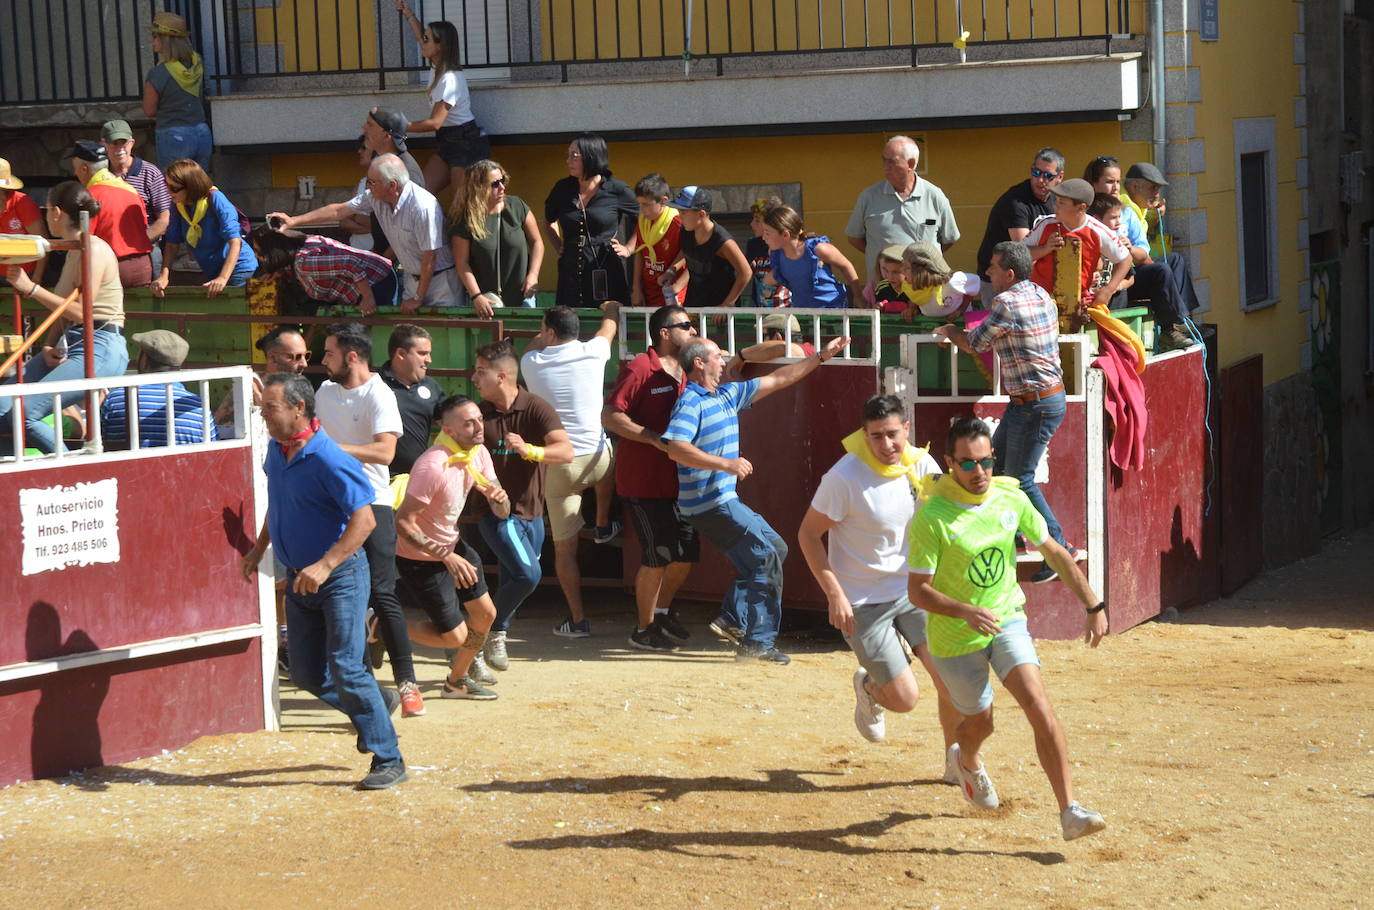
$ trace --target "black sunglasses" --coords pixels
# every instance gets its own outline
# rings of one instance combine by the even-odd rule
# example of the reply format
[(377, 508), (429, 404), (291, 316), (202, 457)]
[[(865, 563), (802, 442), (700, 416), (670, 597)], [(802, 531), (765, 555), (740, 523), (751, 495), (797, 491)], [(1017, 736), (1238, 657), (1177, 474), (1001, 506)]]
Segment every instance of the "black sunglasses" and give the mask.
[(695, 328), (695, 324), (690, 321), (684, 321), (679, 323), (669, 324), (663, 328), (670, 329), (676, 329), (691, 330)]
[(184, 190), (184, 185), (177, 184), (170, 182), (166, 182), (167, 189), (171, 192), (180, 192)]
[(1030, 175), (1033, 177), (1045, 179), (1053, 179), (1060, 175), (1057, 173), (1044, 171), (1032, 166), (1030, 169)]
[(504, 176), (500, 178), (492, 180), (491, 185), (491, 189), (495, 189), (506, 186), (509, 177)]

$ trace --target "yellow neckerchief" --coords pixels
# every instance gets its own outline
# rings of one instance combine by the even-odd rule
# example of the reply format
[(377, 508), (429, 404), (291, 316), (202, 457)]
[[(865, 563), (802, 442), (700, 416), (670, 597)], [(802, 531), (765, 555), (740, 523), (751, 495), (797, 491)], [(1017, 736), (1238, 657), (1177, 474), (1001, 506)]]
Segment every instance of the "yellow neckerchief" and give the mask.
[(99, 170), (92, 175), (87, 184), (87, 188), (95, 186), (109, 186), (121, 189), (137, 195), (137, 190), (125, 180), (115, 174), (107, 167)]
[(879, 461), (872, 451), (867, 441), (865, 432), (862, 428), (846, 436), (842, 441), (845, 451), (857, 458), (881, 477), (892, 478), (906, 476), (914, 489), (919, 489), (920, 478), (915, 473), (916, 468), (923, 456), (927, 455), (927, 449), (919, 448), (907, 443), (897, 464), (887, 464)]
[(191, 62), (189, 66), (177, 60), (164, 61), (168, 72), (182, 89), (193, 96), (200, 97), (204, 71), (203, 63), (199, 54), (193, 51)]
[(1087, 308), (1087, 312), (1097, 325), (1099, 333), (1107, 333), (1119, 339), (1133, 349), (1136, 355), (1136, 362), (1135, 366), (1137, 374), (1143, 373), (1146, 365), (1146, 356), (1142, 341), (1127, 324), (1111, 315), (1105, 303), (1098, 303)]
[(923, 500), (938, 496), (959, 504), (973, 506), (981, 505), (994, 491), (994, 487), (1001, 487), (1006, 490), (1020, 489), (1020, 484), (1015, 478), (999, 476), (993, 477), (987, 491), (982, 494), (975, 494), (963, 488), (950, 473), (940, 475), (927, 475), (930, 482), (923, 485), (920, 491)]
[(1147, 244), (1152, 258), (1161, 258), (1169, 252), (1169, 246), (1167, 238), (1159, 228), (1158, 221), (1156, 215), (1155, 237), (1150, 237), (1150, 223), (1148, 217), (1148, 210), (1136, 204), (1127, 191), (1123, 188), (1118, 195), (1119, 200), (1138, 216), (1146, 233)]
[(671, 226), (676, 212), (665, 204), (661, 209), (659, 216), (652, 222), (641, 215), (638, 219), (638, 230), (642, 245), (650, 262), (656, 265), (659, 259), (653, 247), (664, 238)]
[(940, 289), (940, 284), (920, 289), (915, 289), (903, 278), (900, 290), (910, 303), (918, 307), (928, 304)]
[(436, 444), (441, 446), (453, 453), (445, 462), (445, 466), (459, 465), (463, 466), (471, 476), (478, 487), (486, 487), (489, 483), (488, 479), (482, 475), (473, 461), (473, 453), (477, 447), (477, 444), (465, 450), (450, 436), (442, 430), (436, 438)]
[[(187, 223), (186, 240), (188, 245), (193, 248), (198, 247), (202, 234), (202, 229), (200, 223), (208, 210), (209, 202), (209, 194), (196, 202), (193, 214), (188, 213), (187, 207), (181, 203), (176, 203), (177, 209), (183, 219)], [(211, 186), (211, 193), (217, 191), (217, 187)]]

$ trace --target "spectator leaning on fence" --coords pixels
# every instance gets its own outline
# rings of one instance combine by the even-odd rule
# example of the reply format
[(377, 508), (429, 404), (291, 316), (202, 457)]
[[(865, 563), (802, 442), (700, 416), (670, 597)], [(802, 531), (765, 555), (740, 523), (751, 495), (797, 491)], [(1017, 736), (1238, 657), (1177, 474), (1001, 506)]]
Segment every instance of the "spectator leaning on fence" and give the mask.
[[(173, 418), (174, 445), (198, 443), (220, 439), (214, 423), (210, 422), (208, 438), (205, 431), (205, 403), (179, 381), (166, 384), (136, 386), (139, 446), (144, 447), (168, 446), (167, 422), (169, 399)], [(181, 370), (189, 351), (189, 345), (185, 339), (167, 330), (159, 329), (132, 335), (131, 340), (139, 349), (136, 365), (140, 376)], [(104, 443), (121, 448), (129, 445), (129, 387), (119, 387), (112, 390), (102, 403), (100, 415)]]
[(292, 230), (275, 230), (264, 224), (253, 231), (250, 237), (252, 247), (259, 260), (258, 278), (286, 276), (295, 281), (311, 299), (332, 305), (357, 306), (364, 316), (372, 316), (380, 305), (392, 305), (396, 290), (396, 278), (391, 262), (376, 253), (357, 249), (325, 237), (308, 235)]
[(170, 267), (183, 243), (189, 247), (206, 281), (201, 285), (207, 289), (206, 296), (215, 297), (227, 287), (243, 287), (257, 268), (257, 259), (245, 236), (246, 219), (242, 219), (236, 207), (211, 181), (209, 176), (196, 161), (184, 158), (172, 162), (166, 169), (166, 185), (175, 207), (164, 245), (164, 259), (161, 272), (152, 285), (154, 296), (163, 296), (170, 279)]

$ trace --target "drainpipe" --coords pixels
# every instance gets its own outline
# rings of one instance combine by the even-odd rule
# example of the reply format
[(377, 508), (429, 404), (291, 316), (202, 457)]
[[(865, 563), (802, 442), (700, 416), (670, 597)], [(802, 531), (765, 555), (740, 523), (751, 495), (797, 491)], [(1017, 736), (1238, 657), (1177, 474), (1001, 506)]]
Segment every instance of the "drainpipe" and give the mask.
[(1165, 173), (1167, 137), (1166, 127), (1165, 60), (1164, 0), (1151, 0), (1150, 56), (1151, 103), (1153, 115), (1153, 161)]

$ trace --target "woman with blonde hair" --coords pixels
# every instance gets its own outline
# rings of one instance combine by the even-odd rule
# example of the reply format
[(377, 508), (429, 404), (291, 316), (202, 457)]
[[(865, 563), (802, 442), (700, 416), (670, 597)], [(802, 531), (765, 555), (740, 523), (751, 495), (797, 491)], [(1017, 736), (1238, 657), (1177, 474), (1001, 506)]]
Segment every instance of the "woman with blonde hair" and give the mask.
[(172, 161), (183, 158), (194, 159), (205, 170), (209, 170), (213, 140), (205, 113), (203, 60), (192, 48), (189, 29), (185, 19), (173, 13), (164, 12), (156, 14), (150, 26), (153, 50), (159, 62), (150, 69), (145, 79), (142, 104), (145, 116), (155, 119), (157, 164), (164, 172)]
[(462, 72), (458, 30), (450, 21), (434, 20), (424, 26), (405, 0), (395, 0), (395, 9), (405, 17), (425, 59), (433, 69), (433, 77), (427, 91), (432, 107), (429, 117), (409, 122), (408, 133), (436, 132), (437, 152), (424, 165), (425, 188), (436, 195), (452, 182), (455, 201), (461, 192), (465, 178), (465, 168), (490, 154), (490, 144), (474, 119), (469, 88)]
[(463, 183), (450, 210), (452, 225), (450, 232), (453, 257), (458, 276), (480, 317), (491, 317), (494, 307), (518, 299), (527, 307), (534, 307), (544, 248), (536, 220), (527, 203), (518, 197), (506, 194), (510, 174), (498, 163), (484, 158), (468, 166)]
[(209, 176), (196, 161), (185, 158), (171, 162), (165, 170), (166, 185), (175, 207), (164, 241), (164, 262), (161, 272), (151, 285), (154, 296), (162, 297), (170, 279), (169, 263), (174, 262), (182, 243), (186, 244), (207, 281), (203, 283), (209, 297), (217, 296), (226, 287), (243, 287), (258, 267), (256, 256), (246, 239), (238, 210), (210, 180)]
[[(94, 375), (100, 377), (121, 376), (128, 367), (128, 350), (121, 332), (125, 321), (123, 291), (119, 278), (118, 260), (109, 244), (92, 234), (89, 238), (92, 292)], [(84, 353), (83, 308), (79, 297), (66, 306), (61, 320), (66, 326), (55, 345), (47, 346), (29, 362), (24, 374), (24, 383), (84, 379)], [(70, 241), (81, 240), (80, 215), (84, 212), (93, 218), (101, 206), (79, 182), (66, 181), (49, 192), (46, 219), (48, 230), (55, 239)], [(79, 249), (68, 253), (59, 280), (52, 292), (41, 287), (19, 266), (11, 266), (6, 275), (14, 291), (53, 311), (63, 307), (67, 296), (81, 284), (82, 254)], [(58, 440), (52, 425), (46, 421), (53, 411), (53, 396), (47, 393), (23, 398), (27, 445), (49, 453), (56, 451)], [(8, 426), (10, 411), (16, 398), (0, 398), (0, 426)], [(77, 391), (61, 395), (62, 409), (85, 400), (85, 392)]]

